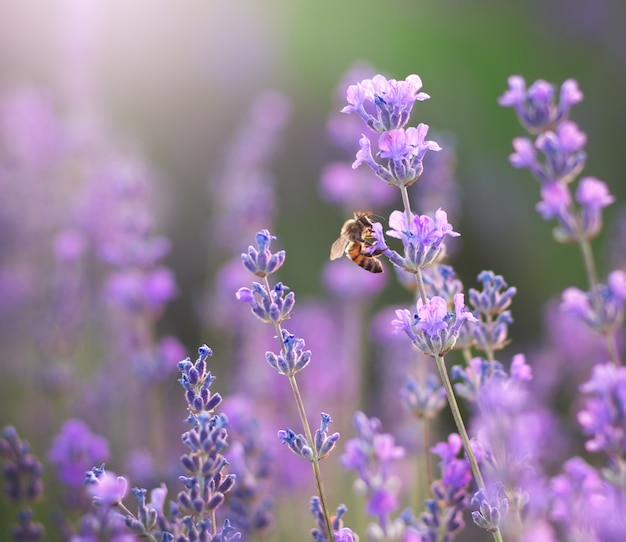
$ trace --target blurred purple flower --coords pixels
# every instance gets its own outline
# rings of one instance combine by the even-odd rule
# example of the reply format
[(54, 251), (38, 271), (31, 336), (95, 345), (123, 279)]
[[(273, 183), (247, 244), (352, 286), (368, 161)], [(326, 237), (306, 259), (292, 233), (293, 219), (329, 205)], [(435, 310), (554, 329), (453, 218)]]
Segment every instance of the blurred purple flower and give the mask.
[(566, 80), (561, 86), (559, 103), (555, 104), (555, 87), (544, 80), (536, 80), (527, 90), (525, 80), (520, 75), (514, 75), (508, 78), (509, 89), (497, 100), (502, 107), (512, 107), (516, 110), (520, 123), (530, 132), (536, 134), (552, 128), (567, 117), (572, 106), (582, 101), (583, 95), (579, 89), (576, 81), (572, 79)]
[(322, 172), (320, 190), (323, 197), (328, 201), (342, 205), (346, 209), (366, 209), (384, 206), (392, 202), (397, 195), (391, 186), (378, 182), (375, 177), (361, 169), (355, 169), (342, 162), (336, 162), (326, 165)]
[(54, 439), (48, 455), (48, 460), (57, 467), (59, 480), (71, 488), (78, 488), (82, 483), (86, 472), (94, 465), (109, 460), (109, 449), (107, 440), (101, 436), (93, 434), (85, 422), (78, 419), (72, 419), (65, 422), (61, 428), (59, 433)]
[(96, 501), (105, 508), (109, 508), (117, 504), (122, 502), (126, 495), (128, 490), (128, 480), (122, 476), (118, 476), (114, 473), (110, 471), (105, 471), (102, 475), (87, 485), (87, 492)]

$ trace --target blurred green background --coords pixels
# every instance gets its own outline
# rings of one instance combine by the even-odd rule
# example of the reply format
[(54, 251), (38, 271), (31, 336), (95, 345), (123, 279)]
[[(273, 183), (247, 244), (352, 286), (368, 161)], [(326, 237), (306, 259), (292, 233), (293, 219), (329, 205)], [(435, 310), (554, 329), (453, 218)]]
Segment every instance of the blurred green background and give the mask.
[[(520, 290), (513, 309), (516, 321), (512, 337), (527, 341), (539, 332), (541, 303), (570, 284), (585, 285), (576, 250), (555, 244), (550, 238), (551, 226), (541, 221), (533, 208), (538, 198), (537, 183), (525, 172), (512, 170), (507, 161), (513, 137), (523, 134), (511, 111), (496, 105), (510, 74), (522, 74), (529, 84), (539, 77), (557, 84), (570, 77), (577, 78), (586, 100), (574, 109), (573, 118), (588, 135), (586, 174), (606, 180), (617, 199), (623, 199), (625, 189), (620, 181), (626, 158), (622, 150), (626, 45), (621, 25), (626, 19), (626, 6), (617, 0), (500, 2), (496, 1), (344, 1), (290, 2), (282, 0), (225, 2), (208, 1), (94, 0), (85, 3), (94, 9), (93, 31), (99, 36), (95, 42), (91, 75), (108, 122), (161, 173), (162, 197), (160, 231), (173, 238), (174, 248), (170, 261), (182, 286), (181, 295), (166, 318), (172, 331), (193, 345), (208, 334), (186, 321), (205, 274), (210, 246), (206, 246), (206, 182), (256, 95), (267, 88), (282, 91), (293, 103), (292, 115), (283, 147), (275, 162), (280, 207), (277, 234), (291, 257), (283, 279), (302, 297), (320, 292), (319, 271), (344, 216), (318, 196), (319, 173), (326, 161), (336, 157), (323, 129), (334, 102), (336, 84), (356, 61), (367, 61), (383, 74), (400, 79), (417, 72), (432, 99), (417, 106), (412, 123), (427, 122), (433, 131), (453, 133), (457, 140), (458, 176), (462, 197), (462, 222), (454, 226), (464, 236), (454, 264), (467, 288), (481, 269), (494, 269)], [(18, 2), (0, 1), (0, 91), (27, 84), (54, 88), (60, 81), (58, 46), (68, 2), (27, 0)], [(616, 215), (617, 204), (607, 211), (608, 225)]]
[[(219, 339), (196, 315), (205, 287), (223, 262), (208, 241), (207, 179), (216, 174), (229, 145), (258, 93), (272, 89), (284, 93), (292, 103), (291, 118), (273, 167), (279, 200), (278, 223), (273, 230), (289, 257), (280, 277), (301, 299), (323, 293), (320, 272), (345, 216), (319, 196), (319, 177), (325, 163), (340, 156), (327, 139), (324, 123), (335, 104), (336, 85), (355, 62), (368, 61), (376, 71), (401, 80), (411, 73), (419, 74), (431, 99), (416, 106), (411, 123), (426, 122), (433, 132), (451, 133), (456, 139), (457, 165), (456, 178), (461, 188), (461, 219), (453, 224), (462, 236), (452, 263), (467, 288), (476, 285), (475, 277), (482, 269), (492, 269), (519, 289), (512, 308), (515, 323), (510, 331), (517, 352), (540, 340), (544, 303), (570, 285), (586, 288), (578, 249), (556, 244), (551, 237), (552, 225), (542, 221), (533, 208), (538, 199), (538, 183), (525, 171), (512, 170), (508, 162), (513, 137), (524, 135), (512, 111), (498, 106), (496, 101), (506, 88), (508, 75), (521, 74), (529, 84), (539, 77), (559, 85), (566, 78), (576, 78), (586, 98), (574, 108), (572, 118), (588, 136), (586, 174), (605, 180), (619, 202), (606, 211), (606, 230), (594, 246), (599, 261), (608, 262), (610, 247), (607, 237), (626, 194), (622, 177), (626, 162), (623, 144), (626, 109), (624, 93), (626, 86), (626, 4), (620, 0), (531, 0), (524, 2), (441, 0), (236, 1), (192, 0), (19, 0), (0, 0), (0, 93), (27, 86), (47, 89), (52, 95), (68, 80), (59, 54), (71, 11), (81, 4), (86, 18), (85, 32), (94, 33), (85, 79), (91, 81), (95, 102), (122, 145), (134, 148), (157, 172), (158, 232), (171, 238), (174, 246), (167, 263), (175, 271), (181, 293), (164, 316), (160, 330), (179, 337), (192, 354), (198, 344)], [(406, 293), (391, 286), (379, 300), (380, 305), (406, 304)], [(10, 407), (0, 414), (0, 425), (10, 422)], [(604, 279), (609, 268), (601, 262), (600, 273)], [(253, 239), (241, 239), (242, 251)], [(371, 209), (384, 216), (390, 209)]]

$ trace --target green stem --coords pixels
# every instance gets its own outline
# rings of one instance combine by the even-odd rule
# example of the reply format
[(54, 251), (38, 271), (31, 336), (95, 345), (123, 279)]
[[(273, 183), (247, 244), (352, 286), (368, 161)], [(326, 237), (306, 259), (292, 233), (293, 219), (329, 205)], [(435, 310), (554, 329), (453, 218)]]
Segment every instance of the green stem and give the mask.
[[(316, 456), (311, 463), (313, 468), (314, 475), (320, 501), (325, 520), (328, 536), (330, 542), (334, 542), (334, 534), (331, 523), (323, 486), (319, 464), (319, 460)], [(306, 415), (302, 397), (300, 392), (294, 375), (289, 375), (289, 380), (296, 402), (298, 410), (304, 429), (308, 445), (315, 451), (315, 448), (312, 433)]]
[[(589, 286), (593, 296), (592, 301), (596, 308), (602, 304), (602, 300), (596, 291), (599, 283), (594, 257), (590, 242), (579, 233), (579, 245), (583, 262)], [(602, 333), (605, 341), (609, 359), (616, 364), (621, 364), (619, 353), (616, 343), (614, 329), (608, 329)]]
[[(289, 374), (288, 377), (292, 390), (307, 442), (311, 449), (315, 450), (312, 432), (307, 418), (303, 400), (294, 374)], [(316, 456), (311, 463), (313, 468), (314, 476), (327, 529), (329, 542), (334, 542), (334, 534), (326, 501), (319, 465), (319, 460)], [(286, 349), (282, 339), (282, 326), (277, 321), (274, 325), (281, 347), (281, 352), (286, 355)], [(267, 276), (265, 276), (264, 281), (267, 292), (271, 292), (271, 288)]]
[(589, 285), (592, 290), (597, 286), (598, 282), (597, 273), (593, 253), (589, 241), (585, 239), (579, 239), (579, 245), (588, 282)]
[(423, 447), (424, 451), (425, 465), (427, 488), (430, 488), (433, 482), (432, 477), (432, 469), (430, 455), (430, 446), (431, 448), (430, 439), (430, 421), (427, 417), (422, 419), (423, 429)]
[[(436, 363), (446, 394), (453, 417), (471, 467), (472, 472), (478, 488), (486, 492), (486, 486), (478, 465), (476, 458), (472, 450), (470, 440), (464, 424), (451, 382), (448, 375), (443, 356), (435, 356)], [(502, 542), (502, 537), (500, 531), (498, 530), (492, 533), (496, 541)]]
[(453, 389), (451, 382), (448, 375), (443, 356), (436, 356), (435, 358), (438, 371), (443, 384), (451, 411), (458, 431), (470, 463), (471, 469), (479, 489), (487, 490), (475, 456), (472, 450), (469, 437), (464, 424), (461, 414)]
[(415, 273), (417, 284), (418, 293), (423, 304), (427, 304), (427, 297), (425, 291), (425, 286), (423, 280), (421, 269), (417, 269), (419, 270)]

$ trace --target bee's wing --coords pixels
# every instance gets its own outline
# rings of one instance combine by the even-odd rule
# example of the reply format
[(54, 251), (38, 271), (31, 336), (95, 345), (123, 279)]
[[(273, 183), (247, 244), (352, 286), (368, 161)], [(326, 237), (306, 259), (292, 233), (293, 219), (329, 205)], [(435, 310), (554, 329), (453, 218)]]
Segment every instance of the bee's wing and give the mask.
[(333, 260), (337, 259), (343, 256), (349, 243), (349, 239), (345, 236), (341, 236), (333, 242), (330, 252), (330, 259)]

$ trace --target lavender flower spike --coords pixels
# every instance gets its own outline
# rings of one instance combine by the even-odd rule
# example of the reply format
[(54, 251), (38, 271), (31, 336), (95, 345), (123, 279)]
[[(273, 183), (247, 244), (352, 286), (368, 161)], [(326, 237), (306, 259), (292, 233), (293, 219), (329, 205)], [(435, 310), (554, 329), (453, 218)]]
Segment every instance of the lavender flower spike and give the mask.
[(572, 79), (567, 80), (561, 85), (559, 105), (555, 103), (555, 87), (544, 80), (537, 80), (526, 90), (526, 82), (520, 75), (514, 75), (508, 78), (509, 89), (497, 100), (502, 107), (513, 107), (517, 114), (519, 121), (530, 133), (537, 134), (553, 128), (560, 122), (568, 117), (571, 107), (583, 100), (583, 94), (580, 90), (576, 81)]
[(215, 378), (207, 368), (207, 361), (208, 357), (212, 356), (212, 350), (205, 345), (198, 349), (199, 356), (195, 363), (191, 362), (190, 357), (178, 363), (178, 368), (182, 375), (178, 380), (185, 390), (185, 396), (192, 416), (204, 412), (211, 412), (221, 403), (222, 399), (219, 393), (211, 394), (210, 387)]
[(609, 274), (607, 284), (598, 284), (591, 291), (586, 292), (574, 287), (567, 288), (562, 295), (561, 309), (577, 317), (586, 323), (589, 328), (600, 333), (610, 332), (620, 326), (624, 318), (624, 306), (626, 302), (626, 273), (620, 270), (615, 270)]
[[(420, 91), (422, 84), (421, 78), (417, 75), (409, 75), (403, 82), (392, 79), (387, 80), (384, 76), (379, 74), (370, 79), (366, 79), (354, 85), (350, 85), (347, 90), (347, 100), (349, 105), (344, 107), (340, 112), (345, 113), (357, 113), (372, 130), (379, 133), (389, 130), (401, 128), (408, 122), (413, 105), (417, 101), (421, 101), (431, 98), (428, 94)], [(376, 116), (368, 112), (366, 108), (374, 104)]]

